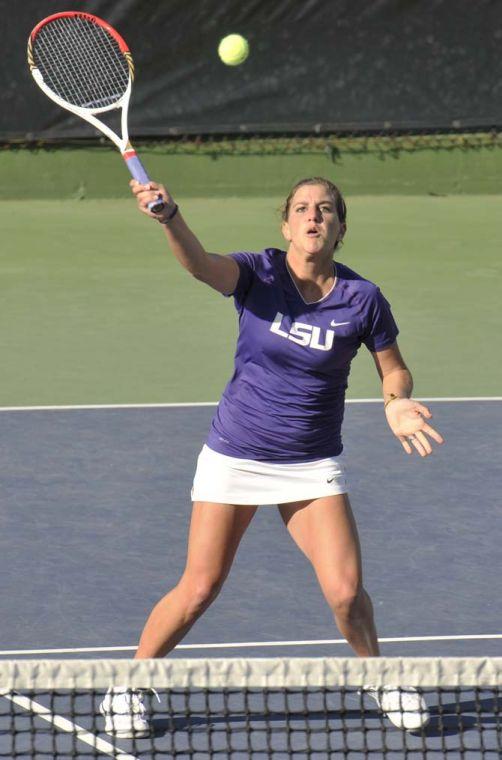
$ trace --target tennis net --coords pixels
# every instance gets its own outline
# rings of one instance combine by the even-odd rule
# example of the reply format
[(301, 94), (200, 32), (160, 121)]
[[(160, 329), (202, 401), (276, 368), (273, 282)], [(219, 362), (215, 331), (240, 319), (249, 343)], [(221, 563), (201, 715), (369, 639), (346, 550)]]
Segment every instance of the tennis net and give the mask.
[[(160, 660), (36, 660), (0, 661), (0, 758), (116, 758), (126, 760), (173, 758), (260, 758), (325, 760), (329, 758), (461, 758), (467, 760), (501, 757), (502, 749), (498, 700), (502, 658), (372, 658), (182, 659), (171, 658)], [(105, 723), (99, 707), (109, 686), (147, 690), (142, 692), (151, 728), (150, 736), (126, 738), (105, 734)], [(370, 695), (369, 685), (382, 697), (390, 687), (416, 688), (427, 704), (429, 724), (413, 733), (396, 728)]]

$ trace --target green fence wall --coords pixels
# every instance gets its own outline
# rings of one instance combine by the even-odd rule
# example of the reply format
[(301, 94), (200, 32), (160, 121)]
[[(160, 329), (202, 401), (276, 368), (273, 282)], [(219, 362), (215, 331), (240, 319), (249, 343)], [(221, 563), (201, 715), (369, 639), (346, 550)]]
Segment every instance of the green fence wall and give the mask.
[[(143, 150), (141, 155), (152, 178), (164, 181), (174, 194), (195, 197), (240, 196), (281, 196), (293, 182), (304, 176), (321, 175), (335, 180), (346, 194), (364, 195), (373, 194), (441, 195), (458, 194), (496, 194), (502, 192), (502, 146), (464, 149), (460, 148), (359, 152), (349, 151), (331, 155), (320, 153), (292, 155), (221, 155), (217, 154), (173, 155), (160, 148)], [(112, 147), (35, 149), (11, 148), (0, 149), (0, 199), (81, 199), (118, 198), (127, 196), (129, 175), (117, 152)]]

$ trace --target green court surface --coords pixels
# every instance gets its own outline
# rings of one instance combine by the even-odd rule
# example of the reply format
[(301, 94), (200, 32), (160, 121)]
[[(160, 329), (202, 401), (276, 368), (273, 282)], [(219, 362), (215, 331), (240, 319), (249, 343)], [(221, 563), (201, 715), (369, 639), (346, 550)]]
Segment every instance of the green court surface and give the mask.
[[(187, 275), (169, 255), (161, 226), (137, 213), (133, 200), (2, 201), (0, 205), (2, 289), (0, 332), (2, 359), (1, 406), (215, 401), (230, 374), (236, 331), (234, 304)], [(500, 328), (500, 287), (502, 236), (502, 198), (498, 195), (407, 196), (402, 195), (348, 196), (349, 230), (339, 258), (358, 272), (378, 283), (390, 302), (401, 330), (400, 345), (415, 377), (416, 397), (501, 395)], [(181, 198), (180, 203), (186, 218), (209, 251), (224, 252), (259, 249), (281, 244), (278, 209), (282, 198), (276, 197)], [(363, 347), (353, 366), (348, 398), (378, 397), (379, 383), (370, 355)]]

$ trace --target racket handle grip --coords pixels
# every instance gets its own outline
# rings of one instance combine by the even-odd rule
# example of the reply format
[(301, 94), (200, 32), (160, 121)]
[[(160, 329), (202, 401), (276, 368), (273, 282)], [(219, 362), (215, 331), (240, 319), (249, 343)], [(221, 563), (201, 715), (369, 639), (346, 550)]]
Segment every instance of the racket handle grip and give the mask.
[[(150, 180), (146, 171), (142, 163), (134, 150), (132, 151), (127, 151), (123, 156), (127, 166), (133, 178), (142, 184), (148, 184)], [(152, 201), (148, 204), (148, 209), (154, 213), (158, 213), (164, 209), (165, 204), (160, 197), (156, 200)]]

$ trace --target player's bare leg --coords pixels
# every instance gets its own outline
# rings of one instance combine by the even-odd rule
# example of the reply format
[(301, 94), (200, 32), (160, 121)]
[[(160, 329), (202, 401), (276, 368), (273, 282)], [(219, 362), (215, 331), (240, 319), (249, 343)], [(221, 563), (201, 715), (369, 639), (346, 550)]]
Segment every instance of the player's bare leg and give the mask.
[(135, 657), (140, 658), (161, 657), (177, 645), (188, 632), (195, 622), (217, 596), (229, 571), (240, 541), (257, 508), (253, 506), (240, 506), (203, 502), (194, 502), (189, 533), (186, 568), (178, 584), (155, 605), (145, 625)]
[(333, 613), (339, 630), (358, 656), (379, 656), (379, 650), (370, 597), (362, 586), (361, 552), (356, 526), (347, 494), (342, 494), (313, 500), (279, 505), (280, 513), (293, 539), (312, 563), (324, 595)]

